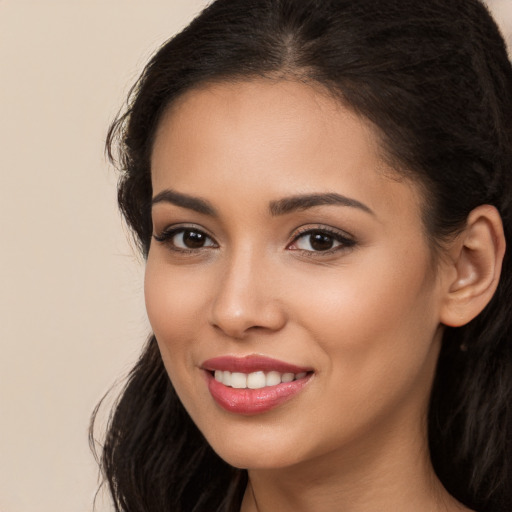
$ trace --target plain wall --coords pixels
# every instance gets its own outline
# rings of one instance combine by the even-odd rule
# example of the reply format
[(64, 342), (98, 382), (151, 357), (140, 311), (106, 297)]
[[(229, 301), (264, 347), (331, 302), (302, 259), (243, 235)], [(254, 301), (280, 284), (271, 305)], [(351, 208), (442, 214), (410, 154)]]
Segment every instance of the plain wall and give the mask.
[[(0, 512), (90, 512), (97, 483), (97, 468), (87, 444), (88, 419), (96, 403), (117, 379), (126, 374), (135, 360), (149, 331), (143, 304), (143, 266), (130, 248), (117, 211), (115, 192), (116, 176), (103, 157), (103, 142), (109, 124), (150, 54), (157, 46), (185, 24), (206, 4), (206, 0), (0, 0), (0, 232), (2, 236), (0, 259)], [(512, 0), (494, 0), (491, 4), (506, 34), (512, 37)], [(97, 512), (111, 511), (108, 500), (98, 498)]]
[[(128, 244), (116, 207), (116, 175), (106, 162), (102, 150), (108, 125), (122, 104), (130, 86), (155, 48), (192, 18), (207, 3), (203, 0), (4, 0), (0, 2), (0, 226), (1, 237), (0, 266), (0, 512), (89, 512), (97, 485), (97, 468), (88, 446), (87, 429), (93, 407), (119, 376), (125, 375), (136, 358), (149, 330), (144, 310), (142, 294), (142, 266)], [(111, 510), (99, 499), (97, 511)]]

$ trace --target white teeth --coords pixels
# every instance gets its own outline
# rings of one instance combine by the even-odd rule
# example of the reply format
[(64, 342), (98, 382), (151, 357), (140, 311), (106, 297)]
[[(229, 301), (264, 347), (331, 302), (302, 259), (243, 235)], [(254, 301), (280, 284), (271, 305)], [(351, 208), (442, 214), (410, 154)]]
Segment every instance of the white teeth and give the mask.
[(275, 371), (270, 371), (266, 376), (266, 386), (273, 386), (281, 383), (281, 375), (279, 372)]
[(302, 372), (297, 374), (289, 373), (280, 373), (276, 371), (271, 371), (266, 374), (262, 371), (259, 371), (248, 374), (237, 372), (233, 372), (217, 370), (214, 373), (215, 380), (227, 386), (239, 389), (249, 388), (250, 389), (258, 389), (277, 385), (281, 383), (288, 383), (298, 379), (301, 379), (307, 376), (307, 372)]
[(266, 383), (266, 381), (265, 374), (261, 371), (257, 372), (251, 373), (247, 376), (247, 387), (250, 389), (259, 389), (265, 387)]
[(247, 386), (247, 374), (237, 372), (233, 372), (232, 374), (231, 372), (231, 387), (239, 389), (246, 388)]

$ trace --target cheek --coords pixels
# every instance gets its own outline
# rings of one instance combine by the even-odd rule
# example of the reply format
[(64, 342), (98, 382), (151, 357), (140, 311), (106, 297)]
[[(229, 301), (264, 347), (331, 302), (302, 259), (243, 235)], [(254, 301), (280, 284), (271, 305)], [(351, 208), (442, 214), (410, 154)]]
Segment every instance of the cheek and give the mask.
[(151, 258), (151, 252), (147, 262), (144, 286), (145, 299), (147, 312), (150, 323), (157, 340), (164, 366), (182, 403), (192, 417), (197, 417), (197, 409), (206, 398), (202, 380), (198, 380), (197, 356), (199, 332), (206, 321), (205, 307), (205, 286), (196, 273), (192, 276), (182, 269), (173, 267), (155, 258)]
[(187, 325), (190, 316), (194, 315), (196, 311), (201, 309), (205, 294), (205, 285), (201, 281), (201, 272), (190, 273), (177, 266), (169, 265), (160, 254), (153, 256), (150, 250), (145, 270), (144, 291), (146, 307), (149, 319), (153, 329), (157, 331), (169, 325), (173, 325), (173, 330), (183, 328)]
[[(149, 321), (159, 344), (166, 367), (173, 361), (177, 361), (190, 345), (190, 341), (194, 338), (195, 329), (205, 319), (204, 308), (204, 287), (199, 285), (197, 274), (191, 281), (191, 276), (179, 269), (174, 269), (169, 265), (151, 257), (151, 252), (146, 267), (144, 286), (145, 301)], [(176, 357), (169, 358), (169, 353)]]
[[(300, 304), (302, 328), (311, 334), (316, 343), (316, 360), (322, 360), (318, 377), (325, 383), (321, 400), (316, 400), (311, 411), (313, 417), (330, 418), (329, 424), (333, 426), (325, 440), (327, 450), (340, 437), (339, 425), (343, 425), (347, 432), (364, 432), (364, 425), (370, 428), (391, 417), (406, 403), (414, 418), (426, 405), (437, 358), (438, 345), (433, 343), (438, 324), (433, 313), (435, 296), (426, 274), (403, 266), (393, 274), (380, 271), (382, 267), (365, 266), (364, 272), (355, 271), (354, 267), (335, 280), (317, 280), (317, 286), (304, 282), (304, 288), (310, 293), (301, 295), (302, 300)], [(388, 269), (394, 267), (389, 265), (382, 264)], [(300, 297), (296, 289), (294, 297)]]
[(410, 368), (411, 373), (418, 369), (429, 350), (438, 325), (435, 301), (435, 280), (424, 252), (413, 253), (394, 251), (388, 255), (370, 252), (368, 257), (357, 259), (354, 264), (339, 269), (339, 272), (304, 276), (301, 287), (289, 289), (289, 293), (296, 298), (298, 320), (308, 332), (312, 333), (329, 361), (330, 371), (342, 371), (346, 374), (362, 376), (358, 381), (373, 382), (373, 376), (400, 366), (404, 369)]

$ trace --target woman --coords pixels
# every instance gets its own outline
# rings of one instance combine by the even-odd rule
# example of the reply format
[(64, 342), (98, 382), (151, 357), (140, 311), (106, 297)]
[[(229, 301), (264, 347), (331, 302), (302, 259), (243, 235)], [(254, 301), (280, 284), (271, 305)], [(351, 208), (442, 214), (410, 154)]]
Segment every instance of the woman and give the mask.
[(102, 464), (117, 510), (130, 511), (412, 511), (453, 511), (503, 512), (511, 510), (512, 413), (512, 280), (510, 254), (504, 249), (512, 234), (512, 71), (500, 32), (479, 0), (218, 0), (155, 54), (133, 91), (127, 111), (112, 126), (107, 143), (111, 157), (114, 143), (119, 142), (120, 165), (119, 204), (147, 260), (145, 290), (148, 315), (154, 331), (113, 412), (102, 455)]

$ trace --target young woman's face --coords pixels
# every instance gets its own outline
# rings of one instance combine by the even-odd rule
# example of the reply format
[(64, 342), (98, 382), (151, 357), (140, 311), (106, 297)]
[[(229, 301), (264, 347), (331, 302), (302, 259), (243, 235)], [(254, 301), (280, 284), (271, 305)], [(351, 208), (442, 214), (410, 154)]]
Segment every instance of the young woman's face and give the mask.
[(425, 442), (424, 420), (441, 337), (439, 322), (441, 288), (421, 220), (421, 198), (415, 186), (394, 174), (382, 161), (372, 127), (318, 88), (289, 81), (273, 82), (264, 79), (239, 83), (215, 84), (188, 93), (162, 118), (152, 153), (153, 215), (154, 234), (147, 262), (145, 289), (148, 314), (168, 373), (185, 408), (216, 452), (232, 465), (249, 468), (280, 468), (327, 457), (376, 452)]

